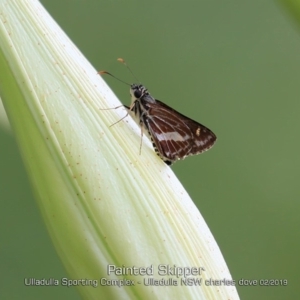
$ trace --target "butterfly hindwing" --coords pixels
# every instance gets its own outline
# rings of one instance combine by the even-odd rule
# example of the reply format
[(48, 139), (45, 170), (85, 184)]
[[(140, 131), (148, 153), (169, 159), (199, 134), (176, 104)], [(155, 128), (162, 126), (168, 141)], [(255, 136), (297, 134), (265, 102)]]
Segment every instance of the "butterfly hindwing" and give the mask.
[[(146, 125), (155, 147), (159, 155), (166, 163), (170, 164), (175, 161), (187, 157), (185, 156), (199, 154), (211, 148), (216, 141), (216, 137), (213, 132), (203, 125), (183, 115), (159, 100), (155, 100), (155, 103), (144, 103), (147, 112), (144, 114), (143, 123)], [(141, 106), (143, 102), (141, 98)]]

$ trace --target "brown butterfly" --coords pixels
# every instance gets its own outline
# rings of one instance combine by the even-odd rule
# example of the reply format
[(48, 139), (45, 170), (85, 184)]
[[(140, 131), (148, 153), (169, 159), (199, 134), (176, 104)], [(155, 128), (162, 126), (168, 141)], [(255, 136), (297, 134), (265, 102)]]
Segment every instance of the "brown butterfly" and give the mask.
[[(130, 92), (132, 100), (130, 107), (125, 106), (131, 113), (132, 111), (137, 123), (141, 126), (142, 132), (144, 127), (152, 141), (155, 151), (166, 164), (170, 165), (176, 161), (191, 155), (196, 155), (208, 150), (213, 146), (216, 141), (216, 135), (209, 129), (203, 125), (183, 115), (167, 105), (151, 96), (145, 86), (138, 84), (132, 84), (130, 87)], [(114, 77), (113, 75), (105, 71), (101, 71), (100, 74), (108, 74)], [(125, 64), (124, 59), (117, 59), (120, 61)]]

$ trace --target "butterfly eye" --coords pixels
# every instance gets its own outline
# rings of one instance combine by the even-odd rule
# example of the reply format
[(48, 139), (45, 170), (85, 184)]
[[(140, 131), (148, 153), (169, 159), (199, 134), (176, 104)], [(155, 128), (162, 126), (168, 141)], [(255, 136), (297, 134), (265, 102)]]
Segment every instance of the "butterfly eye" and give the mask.
[(142, 94), (140, 90), (139, 91), (138, 89), (134, 91), (134, 95), (136, 98), (140, 98)]

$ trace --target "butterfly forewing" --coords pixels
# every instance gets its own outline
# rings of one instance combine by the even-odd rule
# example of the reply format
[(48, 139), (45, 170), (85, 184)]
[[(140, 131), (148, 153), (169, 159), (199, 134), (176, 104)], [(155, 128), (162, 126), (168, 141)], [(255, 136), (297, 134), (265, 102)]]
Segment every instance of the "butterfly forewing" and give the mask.
[(158, 154), (166, 163), (170, 164), (180, 159), (184, 159), (186, 156), (199, 154), (211, 148), (216, 140), (216, 137), (213, 132), (201, 124), (185, 116), (158, 100), (153, 103), (149, 103), (142, 98), (139, 104), (146, 108), (146, 113), (144, 114), (143, 121), (148, 130)]

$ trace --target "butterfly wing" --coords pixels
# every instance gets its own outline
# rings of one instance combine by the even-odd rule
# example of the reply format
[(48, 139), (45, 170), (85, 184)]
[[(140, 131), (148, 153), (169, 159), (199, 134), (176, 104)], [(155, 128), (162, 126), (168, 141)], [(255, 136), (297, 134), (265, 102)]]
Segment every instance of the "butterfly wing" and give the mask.
[(152, 139), (153, 145), (158, 154), (167, 164), (171, 164), (177, 160), (186, 158), (186, 156), (199, 154), (211, 148), (214, 144), (216, 140), (216, 136), (213, 132), (203, 125), (181, 114), (157, 99), (155, 103), (147, 103), (147, 113), (144, 119), (144, 122)]

